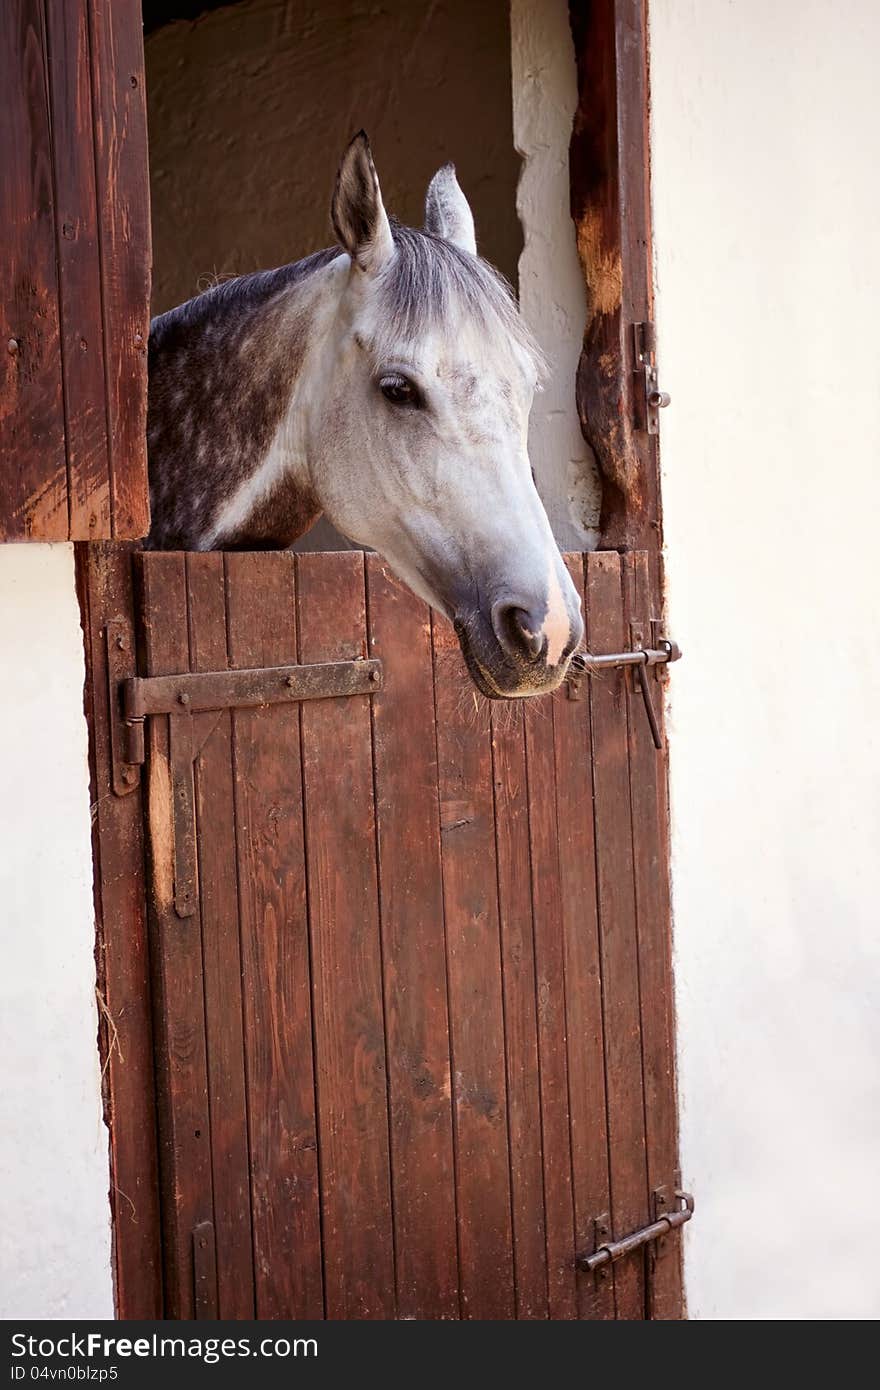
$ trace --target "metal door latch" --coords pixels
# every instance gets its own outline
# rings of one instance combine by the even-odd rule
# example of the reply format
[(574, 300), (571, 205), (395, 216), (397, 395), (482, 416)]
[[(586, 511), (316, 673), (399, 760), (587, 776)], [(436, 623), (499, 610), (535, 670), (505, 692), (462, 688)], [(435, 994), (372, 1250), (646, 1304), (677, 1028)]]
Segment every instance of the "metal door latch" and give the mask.
[(660, 1207), (655, 1197), (654, 1207), (658, 1217), (650, 1224), (617, 1241), (608, 1241), (597, 1248), (593, 1253), (577, 1255), (576, 1260), (577, 1268), (589, 1272), (594, 1272), (647, 1244), (661, 1239), (690, 1220), (694, 1212), (694, 1197), (690, 1194), (677, 1189), (675, 1196), (682, 1204), (680, 1208), (660, 1214)]
[(635, 374), (638, 380), (637, 401), (637, 426), (652, 435), (659, 434), (659, 410), (667, 407), (671, 401), (670, 395), (659, 388), (658, 371), (656, 363), (656, 341), (654, 323), (647, 322), (633, 324)]
[(647, 672), (648, 666), (658, 666), (679, 660), (682, 654), (678, 644), (671, 639), (659, 637), (657, 647), (637, 647), (629, 652), (595, 655), (588, 652), (579, 652), (572, 656), (567, 680), (569, 699), (582, 699), (581, 683), (583, 678), (608, 668), (634, 667), (654, 744), (657, 749), (663, 748), (662, 732), (651, 698)]

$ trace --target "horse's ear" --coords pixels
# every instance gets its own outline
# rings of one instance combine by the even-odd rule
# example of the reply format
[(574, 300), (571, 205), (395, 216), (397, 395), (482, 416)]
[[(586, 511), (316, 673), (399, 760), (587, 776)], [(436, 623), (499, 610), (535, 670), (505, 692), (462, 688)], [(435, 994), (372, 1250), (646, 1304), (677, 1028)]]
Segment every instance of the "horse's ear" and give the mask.
[(462, 250), (476, 256), (477, 250), (473, 214), (466, 198), (458, 182), (453, 164), (449, 163), (441, 168), (433, 177), (427, 191), (425, 213), (425, 230), (454, 244)]
[(353, 139), (343, 155), (338, 171), (331, 208), (332, 221), (339, 243), (361, 269), (369, 273), (376, 273), (394, 254), (394, 246), (390, 225), (383, 203), (378, 179), (372, 158), (368, 139), (363, 129)]

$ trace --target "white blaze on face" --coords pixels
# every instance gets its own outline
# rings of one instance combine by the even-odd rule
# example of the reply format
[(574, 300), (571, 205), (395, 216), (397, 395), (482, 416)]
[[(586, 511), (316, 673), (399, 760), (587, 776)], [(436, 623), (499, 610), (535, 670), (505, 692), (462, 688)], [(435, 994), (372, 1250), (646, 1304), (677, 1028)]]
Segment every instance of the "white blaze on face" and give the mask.
[(548, 583), (548, 605), (541, 633), (547, 640), (546, 662), (550, 666), (555, 666), (559, 661), (569, 639), (571, 631), (569, 616), (552, 553), (549, 560)]

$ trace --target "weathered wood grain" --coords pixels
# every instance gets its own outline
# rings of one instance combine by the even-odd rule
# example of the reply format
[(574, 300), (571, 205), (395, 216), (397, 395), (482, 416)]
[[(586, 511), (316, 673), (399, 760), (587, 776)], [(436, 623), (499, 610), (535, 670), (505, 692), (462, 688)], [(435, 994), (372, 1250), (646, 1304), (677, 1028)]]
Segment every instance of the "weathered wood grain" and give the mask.
[(438, 765), (456, 1149), (456, 1178), (462, 1317), (486, 1319), (511, 1318), (514, 1314), (513, 1263), (501, 959), (496, 870), (489, 706), (475, 695), (450, 624), (433, 617)]
[(147, 533), (149, 516), (145, 434), (150, 245), (148, 177), (140, 6), (133, 0), (10, 0), (0, 31), (0, 147), (0, 199), (6, 245), (0, 266), (0, 303), (3, 307), (0, 386), (0, 540), (135, 538)]
[[(307, 864), (317, 1082), (326, 1312), (329, 1318), (389, 1318), (395, 1314), (395, 1280), (389, 1148), (389, 1125), (369, 696), (306, 701), (301, 708)], [(363, 555), (359, 552), (297, 556), (297, 612), (300, 660), (307, 662), (365, 657), (366, 639)]]
[[(622, 1237), (648, 1223), (648, 1209), (639, 986), (626, 704), (624, 670), (607, 669), (590, 678), (596, 850), (610, 1171), (611, 1213), (614, 1238)], [(621, 651), (625, 646), (620, 557), (612, 552), (587, 555), (586, 579), (587, 639), (589, 649), (598, 653)], [(642, 1319), (645, 1315), (644, 1259), (637, 1253), (614, 1266), (617, 1319)]]
[(540, 1093), (548, 1283), (549, 1317), (554, 1320), (575, 1318), (577, 1309), (567, 1057), (565, 956), (558, 853), (554, 737), (554, 701), (546, 698), (529, 702), (525, 712), (530, 853), (539, 1053), (538, 1087)]
[(538, 1055), (538, 1029), (529, 842), (529, 806), (523, 708), (518, 702), (495, 707), (492, 712), (492, 765), (501, 947), (515, 1288), (517, 1319), (535, 1319), (548, 1317), (547, 1256), (544, 1209), (544, 1183)]
[(0, 202), (4, 243), (0, 263), (0, 302), (2, 306), (0, 422), (0, 541), (66, 539), (68, 535), (68, 492), (64, 429), (55, 234), (55, 199), (46, 70), (43, 0), (8, 0), (0, 27)]
[[(148, 822), (149, 828), (151, 952), (156, 1053), (166, 1317), (192, 1318), (194, 1307), (193, 1231), (200, 1223), (213, 1221), (212, 1143), (205, 1022), (205, 989), (200, 913), (181, 918), (175, 911), (173, 884), (173, 825), (168, 718), (161, 717), (148, 722)], [(142, 634), (146, 675), (170, 674), (190, 669), (185, 556), (169, 552), (136, 555), (142, 601)], [(202, 1307), (211, 1292), (217, 1309), (217, 1292), (201, 1286)]]
[(571, 197), (578, 251), (586, 283), (588, 315), (576, 386), (577, 406), (583, 433), (594, 452), (604, 479), (600, 524), (604, 548), (641, 548), (657, 554), (661, 548), (658, 440), (637, 426), (632, 327), (652, 318), (648, 136), (647, 131), (647, 22), (645, 0), (568, 0), (578, 77), (578, 99), (570, 147)]
[(111, 536), (109, 460), (105, 392), (105, 348), (103, 334), (97, 200), (95, 178), (88, 0), (46, 0), (48, 78), (52, 121), (52, 149), (55, 192), (55, 218), (60, 300), (60, 324), (69, 501), (69, 532), (72, 539), (85, 540)]
[(398, 1317), (451, 1318), (459, 1317), (459, 1280), (457, 1251), (448, 1013), (433, 692), (430, 610), (393, 577), (378, 555), (366, 556), (370, 654), (383, 662), (383, 686), (372, 701), (386, 1034), (389, 1076)]
[[(678, 1174), (678, 1153), (673, 1016), (666, 752), (654, 746), (634, 671), (627, 680), (627, 698), (630, 786), (638, 943), (648, 1179), (650, 1192), (661, 1189), (671, 1207)], [(660, 1242), (650, 1252), (649, 1316), (657, 1321), (682, 1318), (681, 1237)], [(626, 622), (634, 645), (652, 645), (651, 617), (656, 616), (647, 554), (635, 552), (622, 558)], [(663, 684), (649, 671), (649, 690), (662, 729)]]
[[(231, 711), (223, 710), (189, 717), (193, 726), (194, 779), (197, 826), (199, 897), (211, 1131), (214, 1223), (219, 1316), (223, 1318), (254, 1318), (254, 1300), (248, 1138), (243, 1039), (241, 963), (233, 780)], [(226, 593), (222, 553), (187, 554), (186, 563), (190, 669), (194, 671), (224, 670), (227, 666)]]
[[(609, 1170), (602, 1013), (601, 974), (597, 902), (595, 825), (591, 771), (593, 760), (588, 681), (580, 681), (580, 699), (570, 699), (565, 689), (554, 699), (554, 741), (556, 781), (555, 813), (564, 942), (564, 963), (575, 1239), (576, 1252), (593, 1252), (595, 1240), (594, 1220), (610, 1210)], [(615, 1314), (613, 1286), (610, 1271), (598, 1275), (578, 1274), (578, 1316), (591, 1319), (613, 1319)], [(567, 567), (580, 597), (584, 595), (584, 556), (567, 556)]]
[(98, 202), (102, 308), (105, 344), (105, 384), (113, 535), (118, 538), (140, 538), (150, 530), (146, 451), (147, 345), (149, 330), (150, 261), (150, 228), (145, 89), (141, 7), (137, 0), (89, 0), (95, 166)]
[(77, 547), (77, 581), (82, 610), (86, 657), (86, 694), (90, 739), (90, 762), (97, 941), (96, 955), (101, 1018), (105, 1108), (110, 1137), (110, 1199), (114, 1225), (114, 1267), (117, 1313), (120, 1318), (158, 1319), (163, 1311), (162, 1267), (153, 1036), (147, 923), (142, 790), (137, 789), (120, 798), (111, 791), (110, 708), (105, 639), (105, 623), (123, 618), (130, 624), (131, 643), (128, 654), (133, 663), (133, 590), (130, 546), (107, 544)]
[[(305, 862), (299, 708), (274, 705), (259, 710), (241, 709), (233, 712), (236, 825), (248, 1115), (256, 1313), (259, 1318), (321, 1319), (324, 1308)], [(294, 555), (237, 553), (226, 555), (229, 654), (231, 667), (246, 668), (291, 664), (297, 661)]]

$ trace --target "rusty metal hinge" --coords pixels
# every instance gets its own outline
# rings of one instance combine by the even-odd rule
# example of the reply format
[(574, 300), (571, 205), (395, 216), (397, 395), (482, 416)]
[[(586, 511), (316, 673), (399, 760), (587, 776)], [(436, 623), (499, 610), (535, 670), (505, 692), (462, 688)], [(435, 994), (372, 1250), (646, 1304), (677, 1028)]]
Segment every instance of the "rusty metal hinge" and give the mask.
[[(683, 1204), (675, 1211), (662, 1211), (666, 1200), (662, 1189), (658, 1189), (653, 1202), (655, 1219), (652, 1223), (617, 1241), (606, 1241), (589, 1254), (581, 1254), (576, 1257), (577, 1268), (589, 1272), (600, 1272), (603, 1267), (615, 1262), (636, 1249), (661, 1239), (690, 1220), (694, 1211), (694, 1199), (692, 1195), (677, 1189), (674, 1196)], [(597, 1242), (599, 1230), (607, 1230), (607, 1215), (597, 1219)]]
[[(659, 722), (652, 702), (647, 674), (648, 667), (663, 666), (680, 659), (682, 654), (677, 644), (671, 639), (664, 637), (656, 637), (657, 647), (646, 647), (634, 640), (633, 649), (627, 652), (598, 655), (587, 652), (575, 653), (571, 659), (567, 682), (568, 695), (570, 699), (579, 700), (583, 698), (583, 679), (604, 669), (632, 667), (638, 684), (655, 747), (660, 749), (664, 746)], [(633, 637), (637, 637), (641, 630), (633, 624)]]
[(131, 627), (122, 622), (108, 623), (106, 636), (111, 717), (111, 751), (113, 790), (121, 796), (137, 787), (145, 757), (145, 721), (148, 716), (168, 716), (169, 789), (171, 800), (173, 893), (175, 913), (184, 920), (197, 914), (199, 895), (193, 765), (224, 710), (261, 707), (315, 699), (375, 694), (382, 686), (382, 662), (372, 659), (148, 677), (135, 676)]
[(134, 639), (131, 623), (122, 619), (108, 621), (105, 630), (105, 640), (110, 718), (109, 725), (112, 787), (116, 796), (123, 796), (135, 790), (140, 781), (140, 765), (143, 761), (143, 725), (140, 725), (141, 745), (132, 747), (131, 730), (124, 720), (122, 706), (122, 692), (124, 684), (134, 673), (136, 660)]
[(652, 435), (659, 434), (659, 410), (668, 406), (671, 401), (670, 395), (659, 388), (658, 370), (656, 362), (656, 337), (654, 324), (650, 322), (633, 323), (634, 361), (634, 371), (637, 378), (636, 403), (636, 426)]
[(382, 686), (382, 662), (372, 659), (149, 677), (134, 676), (133, 636), (129, 625), (123, 622), (107, 623), (106, 637), (111, 718), (111, 743), (113, 787), (118, 796), (128, 793), (139, 783), (140, 767), (145, 761), (144, 719), (150, 715), (191, 715), (228, 708), (253, 708), (278, 703), (376, 693)]
[(124, 682), (123, 707), (126, 721), (143, 720), (146, 715), (195, 713), (228, 708), (252, 708), (311, 699), (373, 694), (382, 685), (381, 661), (362, 659), (312, 664), (129, 678)]

